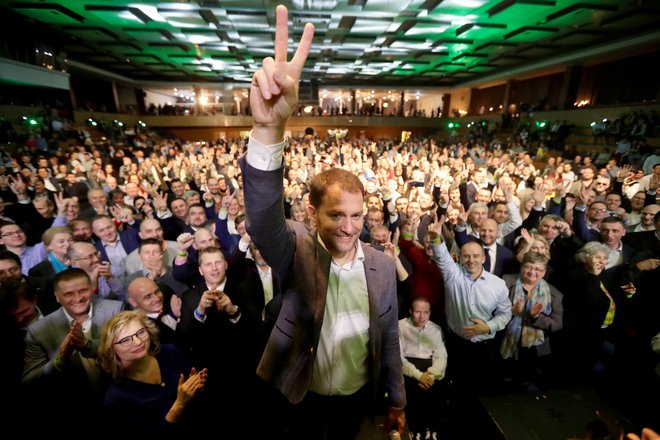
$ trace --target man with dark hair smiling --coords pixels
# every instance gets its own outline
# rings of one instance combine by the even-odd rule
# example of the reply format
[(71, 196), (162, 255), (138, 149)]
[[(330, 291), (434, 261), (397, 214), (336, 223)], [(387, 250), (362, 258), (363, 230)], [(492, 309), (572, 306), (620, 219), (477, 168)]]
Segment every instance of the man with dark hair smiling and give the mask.
[(256, 373), (273, 385), (293, 404), (288, 425), (292, 439), (350, 440), (356, 437), (366, 414), (371, 412), (373, 402), (387, 393), (388, 414), (385, 423), (387, 432), (392, 426), (402, 433), (405, 427), (404, 407), (406, 403), (399, 341), (395, 267), (391, 257), (358, 242), (364, 221), (363, 212), (364, 188), (358, 177), (341, 168), (331, 168), (316, 175), (311, 181), (308, 213), (316, 223), (317, 230), (310, 233), (302, 223), (286, 221), (282, 204), (283, 178), (282, 156), (285, 148), (284, 133), (287, 121), (297, 106), (299, 79), (313, 39), (313, 24), (306, 25), (297, 50), (291, 61), (287, 60), (288, 32), (288, 11), (282, 4), (276, 10), (275, 58), (265, 58), (261, 67), (253, 76), (250, 95), (253, 123), (247, 154), (241, 160), (245, 190), (245, 201), (249, 233), (268, 264), (277, 272), (295, 274), (283, 296), (282, 307)]

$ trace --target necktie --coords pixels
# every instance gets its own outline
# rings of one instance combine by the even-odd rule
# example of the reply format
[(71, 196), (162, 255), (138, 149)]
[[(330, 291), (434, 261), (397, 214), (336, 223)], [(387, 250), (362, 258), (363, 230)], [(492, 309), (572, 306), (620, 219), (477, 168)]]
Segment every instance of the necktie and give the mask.
[(491, 272), (491, 265), (490, 248), (484, 247), (485, 260), (483, 266), (484, 268), (487, 272)]

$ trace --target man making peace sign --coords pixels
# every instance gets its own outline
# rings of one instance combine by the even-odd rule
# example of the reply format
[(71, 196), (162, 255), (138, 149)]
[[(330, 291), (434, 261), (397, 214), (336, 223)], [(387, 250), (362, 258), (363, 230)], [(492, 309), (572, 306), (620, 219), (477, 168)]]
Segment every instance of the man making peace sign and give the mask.
[(245, 189), (245, 203), (248, 221), (247, 230), (268, 264), (276, 271), (289, 274), (281, 310), (256, 373), (276, 387), (293, 405), (288, 426), (294, 439), (355, 439), (364, 418), (387, 393), (388, 415), (385, 425), (403, 432), (405, 425), (404, 407), (406, 403), (398, 335), (398, 320), (395, 267), (393, 261), (383, 253), (361, 244), (358, 239), (363, 225), (363, 186), (356, 176), (339, 168), (333, 168), (316, 175), (310, 185), (310, 205), (307, 211), (317, 228), (309, 233), (304, 224), (286, 221), (282, 201), (284, 132), (286, 124), (298, 102), (298, 83), (313, 40), (313, 24), (306, 25), (297, 50), (291, 61), (287, 60), (288, 38), (288, 15), (285, 6), (277, 6), (275, 58), (266, 58), (252, 80), (250, 101), (254, 122), (246, 156), (241, 159)]

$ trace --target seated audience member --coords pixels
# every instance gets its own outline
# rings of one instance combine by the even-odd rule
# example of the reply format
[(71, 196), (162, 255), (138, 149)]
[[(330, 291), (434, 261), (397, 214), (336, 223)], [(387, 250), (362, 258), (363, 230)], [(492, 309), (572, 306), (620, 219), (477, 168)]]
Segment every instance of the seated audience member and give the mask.
[[(170, 270), (174, 260), (179, 250), (179, 246), (177, 242), (168, 240), (164, 240), (164, 231), (158, 220), (154, 219), (145, 219), (140, 223), (138, 235), (141, 241), (150, 238), (155, 238), (159, 240), (163, 243), (163, 249), (164, 255), (163, 260), (166, 267)], [(143, 267), (138, 254), (138, 249), (134, 249), (128, 256), (126, 260), (126, 274), (131, 274), (143, 270)]]
[(410, 316), (399, 321), (399, 334), (407, 401), (406, 412), (408, 426), (411, 433), (425, 433), (425, 438), (435, 437), (441, 429), (440, 421), (448, 414), (442, 414), (447, 397), (446, 388), (439, 383), (445, 376), (445, 371), (447, 364), (447, 351), (444, 344), (441, 327), (430, 320), (431, 310), (429, 302), (423, 296), (413, 299), (409, 312)]
[(105, 392), (103, 412), (109, 422), (104, 426), (118, 437), (128, 432), (141, 436), (156, 436), (160, 438), (175, 438), (197, 428), (199, 424), (205, 422), (189, 403), (205, 388), (207, 369), (197, 371), (175, 345), (160, 342), (156, 325), (142, 310), (122, 311), (108, 321), (102, 330), (99, 347), (98, 358), (100, 367), (113, 378), (113, 382)]
[(173, 278), (171, 270), (167, 268), (164, 262), (164, 255), (162, 247), (162, 242), (156, 238), (149, 238), (142, 240), (138, 248), (138, 253), (143, 270), (131, 274), (126, 277), (124, 281), (126, 287), (134, 279), (144, 276), (155, 281), (163, 289), (168, 293), (168, 298), (173, 294), (180, 296), (189, 288), (185, 284), (180, 282)]
[[(101, 328), (110, 318), (123, 309), (123, 302), (101, 299), (94, 295), (89, 277), (82, 269), (66, 269), (56, 275), (54, 283), (55, 295), (61, 306), (58, 310), (35, 322), (27, 328), (26, 338), (25, 361), (22, 379), (23, 390), (30, 396), (33, 411), (40, 413), (40, 424), (33, 429), (47, 431), (70, 415), (72, 408), (76, 408), (77, 428), (89, 430), (97, 429), (102, 411), (99, 406), (100, 400), (97, 390), (101, 386), (95, 360)], [(52, 403), (55, 398), (58, 404)]]
[(181, 299), (175, 295), (171, 295), (169, 299), (166, 299), (161, 289), (156, 282), (146, 277), (138, 277), (131, 281), (127, 288), (128, 296), (128, 301), (132, 308), (143, 310), (149, 318), (155, 323), (159, 330), (159, 334), (161, 342), (166, 343), (177, 343), (175, 331), (180, 317)]
[(67, 227), (55, 227), (47, 229), (42, 236), (42, 240), (48, 253), (46, 259), (29, 270), (28, 277), (28, 282), (37, 296), (40, 307), (45, 314), (51, 313), (59, 307), (53, 294), (53, 281), (56, 274), (68, 268), (70, 263), (67, 257), (67, 251), (70, 245), (73, 241), (70, 229)]
[(74, 242), (70, 246), (67, 252), (67, 258), (69, 259), (71, 267), (79, 268), (85, 271), (89, 276), (95, 293), (102, 298), (119, 300), (124, 301), (125, 297), (124, 288), (120, 279), (112, 274), (111, 263), (107, 262), (101, 262), (99, 252), (91, 243), (85, 242)]
[(529, 385), (538, 386), (541, 382), (550, 378), (555, 367), (551, 361), (551, 334), (561, 329), (563, 324), (563, 294), (543, 279), (547, 268), (548, 256), (533, 252), (528, 252), (523, 256), (520, 274), (504, 275), (504, 280), (509, 290), (509, 297), (512, 303), (512, 318), (505, 329), (504, 337), (499, 351), (505, 361), (505, 376), (511, 378), (516, 385), (525, 386)]

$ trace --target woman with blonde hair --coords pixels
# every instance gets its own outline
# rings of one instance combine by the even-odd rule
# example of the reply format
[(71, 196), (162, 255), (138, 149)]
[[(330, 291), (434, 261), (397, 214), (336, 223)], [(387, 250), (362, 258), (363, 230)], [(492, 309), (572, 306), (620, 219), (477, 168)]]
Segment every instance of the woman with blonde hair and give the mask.
[(46, 259), (29, 269), (28, 276), (28, 283), (36, 294), (38, 298), (39, 306), (44, 315), (49, 314), (61, 306), (57, 303), (53, 294), (54, 288), (54, 281), (56, 274), (68, 268), (70, 264), (67, 254), (68, 249), (73, 240), (71, 229), (65, 226), (56, 226), (48, 229), (42, 234), (42, 240), (47, 253)]
[(525, 188), (518, 192), (518, 196), (520, 200), (520, 211), (521, 217), (523, 221), (528, 217), (532, 210), (535, 202), (532, 196), (535, 191), (531, 188)]
[[(206, 382), (207, 370), (197, 371), (175, 345), (159, 343), (157, 325), (141, 310), (119, 312), (105, 324), (102, 331), (98, 351), (98, 362), (101, 368), (112, 377), (113, 383), (105, 393), (104, 403), (112, 428), (118, 434), (135, 436), (163, 434), (169, 436), (175, 433), (182, 434), (196, 428), (201, 420), (195, 420), (196, 411), (186, 410), (190, 403), (204, 388)], [(183, 374), (190, 370), (188, 380)]]

